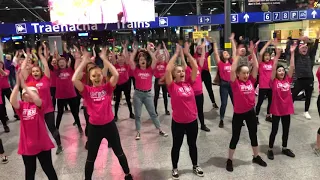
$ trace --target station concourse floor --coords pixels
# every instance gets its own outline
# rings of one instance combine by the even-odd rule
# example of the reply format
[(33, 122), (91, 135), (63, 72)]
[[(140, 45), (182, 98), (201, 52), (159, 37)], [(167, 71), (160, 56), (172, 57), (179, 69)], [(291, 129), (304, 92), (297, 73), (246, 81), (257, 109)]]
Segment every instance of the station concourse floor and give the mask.
[[(187, 142), (185, 137), (181, 150), (179, 164), (180, 180), (187, 180), (301, 180), (320, 180), (320, 158), (313, 153), (312, 147), (315, 143), (317, 130), (320, 126), (320, 120), (317, 110), (316, 104), (318, 93), (318, 81), (315, 79), (315, 90), (312, 98), (310, 112), (313, 120), (306, 120), (303, 116), (304, 102), (299, 101), (295, 102), (295, 115), (292, 115), (288, 147), (296, 154), (296, 158), (290, 158), (281, 154), (281, 143), (282, 129), (280, 125), (274, 148), (275, 157), (273, 161), (267, 159), (266, 155), (271, 128), (271, 124), (264, 120), (266, 112), (267, 100), (263, 103), (260, 115), (260, 124), (258, 128), (258, 137), (260, 148), (260, 156), (268, 163), (268, 167), (264, 168), (252, 163), (252, 153), (247, 128), (243, 126), (240, 140), (234, 158), (234, 170), (231, 174), (225, 170), (226, 159), (228, 154), (228, 148), (231, 137), (231, 123), (233, 108), (229, 98), (225, 120), (225, 125), (223, 129), (218, 128), (219, 118), (219, 111), (213, 110), (207, 91), (204, 86), (204, 107), (205, 121), (211, 132), (199, 131), (197, 144), (199, 165), (204, 169), (205, 177), (198, 177), (192, 173), (192, 165), (189, 155)], [(163, 99), (159, 98), (158, 108), (159, 116), (163, 130), (169, 133), (169, 137), (166, 138), (159, 136), (145, 109), (142, 112), (142, 132), (140, 142), (134, 139), (136, 134), (134, 120), (128, 119), (129, 115), (127, 106), (120, 105), (118, 126), (124, 151), (127, 157), (131, 172), (135, 180), (171, 180), (171, 149), (172, 143), (171, 128), (171, 116), (164, 115)], [(76, 127), (72, 125), (74, 121), (70, 112), (65, 112), (60, 127), (60, 131), (64, 152), (59, 155), (55, 155), (56, 148), (52, 150), (53, 164), (60, 180), (83, 180), (87, 152), (84, 147), (86, 140), (86, 136), (80, 136)], [(10, 120), (9, 125), (12, 131), (6, 135), (3, 131), (2, 125), (0, 125), (0, 133), (6, 153), (9, 157), (9, 164), (0, 164), (0, 180), (24, 180), (24, 168), (22, 157), (17, 152), (19, 137), (19, 121), (13, 120), (12, 108), (6, 103)], [(95, 165), (93, 180), (124, 180), (124, 175), (116, 157), (107, 145), (107, 141), (103, 139)], [(38, 162), (37, 166), (36, 179), (41, 180), (47, 179)], [(220, 107), (219, 86), (213, 86), (217, 103)], [(80, 115), (82, 126), (85, 127), (85, 123), (82, 109)], [(216, 72), (212, 72), (213, 77)]]

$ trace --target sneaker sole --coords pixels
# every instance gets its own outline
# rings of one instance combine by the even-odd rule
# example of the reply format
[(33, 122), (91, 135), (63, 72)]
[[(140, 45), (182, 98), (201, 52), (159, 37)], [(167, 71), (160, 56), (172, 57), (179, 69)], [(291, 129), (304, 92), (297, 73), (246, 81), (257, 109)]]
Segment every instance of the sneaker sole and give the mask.
[(173, 177), (172, 175), (172, 179), (175, 180), (179, 180), (179, 177)]
[(6, 164), (10, 161), (4, 161), (6, 162), (2, 162), (2, 164)]
[(200, 175), (202, 174), (199, 174), (193, 173), (199, 177), (204, 177), (204, 174)]

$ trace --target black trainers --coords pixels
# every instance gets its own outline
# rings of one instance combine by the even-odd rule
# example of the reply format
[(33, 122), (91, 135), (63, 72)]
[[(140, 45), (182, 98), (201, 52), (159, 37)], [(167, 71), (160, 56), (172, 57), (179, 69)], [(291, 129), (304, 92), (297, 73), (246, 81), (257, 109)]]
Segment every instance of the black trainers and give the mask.
[(167, 110), (166, 109), (165, 115), (170, 115), (170, 112)]
[(258, 154), (258, 156), (253, 158), (252, 162), (257, 164), (263, 167), (267, 167), (267, 163), (266, 162), (262, 160), (262, 159)]
[(256, 119), (257, 125), (259, 125), (260, 124), (259, 119), (257, 116)]
[(231, 159), (228, 159), (226, 165), (226, 170), (230, 172), (233, 172), (233, 163)]
[(172, 179), (177, 180), (179, 179), (179, 176), (178, 169), (173, 169), (172, 172)]
[(56, 155), (60, 154), (63, 150), (62, 146), (60, 146), (62, 145), (58, 146), (56, 153)]
[(219, 128), (224, 128), (224, 124), (223, 120), (220, 120), (219, 124)]
[(73, 126), (76, 126), (78, 124), (75, 122), (73, 122)]
[(9, 161), (7, 156), (2, 156), (2, 160), (1, 163), (3, 164), (7, 164)]
[(130, 113), (130, 117), (131, 119), (135, 119), (135, 115), (132, 113)]
[(270, 116), (266, 116), (265, 120), (268, 122), (272, 122), (272, 117)]
[(282, 149), (282, 152), (283, 154), (293, 158), (295, 157), (295, 154), (291, 151), (293, 150), (287, 149)]
[(206, 125), (202, 125), (204, 126), (201, 126), (201, 130), (208, 132), (210, 132), (210, 130)]
[(14, 117), (16, 120), (20, 120), (20, 117), (16, 114), (15, 113)]
[(269, 158), (267, 159), (274, 160), (274, 154), (272, 150), (268, 150), (267, 156)]
[(10, 132), (10, 128), (8, 126), (4, 126), (4, 129), (5, 133), (9, 133)]
[(83, 129), (80, 127), (78, 127), (78, 130), (81, 135), (83, 134)]
[(216, 103), (212, 103), (213, 109), (219, 109), (219, 108)]
[(203, 177), (204, 175), (204, 173), (202, 169), (198, 166), (193, 166), (193, 170), (194, 174), (195, 174), (200, 177)]
[(133, 178), (131, 174), (127, 174), (125, 177), (125, 180), (133, 180)]

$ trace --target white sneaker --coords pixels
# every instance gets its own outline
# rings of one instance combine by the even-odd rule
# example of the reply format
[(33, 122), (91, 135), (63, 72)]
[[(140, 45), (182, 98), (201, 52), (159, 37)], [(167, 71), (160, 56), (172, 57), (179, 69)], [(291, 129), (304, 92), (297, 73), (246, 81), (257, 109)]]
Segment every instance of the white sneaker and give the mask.
[(310, 114), (308, 112), (304, 112), (304, 115), (306, 119), (310, 120), (311, 118)]

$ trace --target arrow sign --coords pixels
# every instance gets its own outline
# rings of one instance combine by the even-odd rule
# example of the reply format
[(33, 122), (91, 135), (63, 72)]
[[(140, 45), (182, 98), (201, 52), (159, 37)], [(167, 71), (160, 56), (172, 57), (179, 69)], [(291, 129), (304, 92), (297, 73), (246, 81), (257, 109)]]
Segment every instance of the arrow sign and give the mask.
[(206, 22), (210, 22), (210, 20), (208, 17), (206, 18), (205, 19)]
[(311, 13), (313, 18), (315, 19), (317, 14), (317, 12), (315, 10)]
[(248, 22), (249, 16), (248, 14), (245, 14), (243, 18), (244, 18), (245, 22)]

